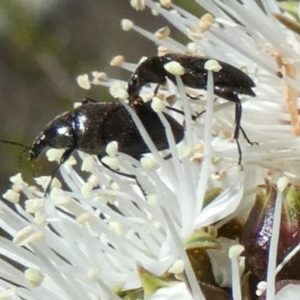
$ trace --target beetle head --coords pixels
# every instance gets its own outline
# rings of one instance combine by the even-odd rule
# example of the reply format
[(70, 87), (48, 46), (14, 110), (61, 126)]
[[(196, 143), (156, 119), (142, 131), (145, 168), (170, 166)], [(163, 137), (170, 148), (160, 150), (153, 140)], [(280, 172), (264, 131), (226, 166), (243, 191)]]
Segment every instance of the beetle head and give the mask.
[(31, 147), (30, 151), (30, 155), (29, 157), (30, 161), (35, 161), (43, 151), (47, 148), (65, 149), (69, 149), (75, 147), (76, 141), (73, 132), (72, 120), (72, 116), (69, 111), (65, 113), (58, 116), (49, 123), (45, 128), (35, 139)]
[(136, 71), (135, 73), (133, 73), (128, 82), (128, 86), (127, 91), (130, 97), (133, 98), (137, 96), (138, 96), (139, 92), (144, 84), (145, 83), (142, 83), (141, 79), (138, 75)]
[(128, 82), (128, 87), (127, 91), (131, 98), (132, 97), (138, 96), (141, 89), (145, 84), (150, 83), (165, 84), (166, 80), (165, 76), (168, 74), (164, 67), (164, 59), (159, 56), (155, 56), (148, 58), (140, 64), (130, 78)]

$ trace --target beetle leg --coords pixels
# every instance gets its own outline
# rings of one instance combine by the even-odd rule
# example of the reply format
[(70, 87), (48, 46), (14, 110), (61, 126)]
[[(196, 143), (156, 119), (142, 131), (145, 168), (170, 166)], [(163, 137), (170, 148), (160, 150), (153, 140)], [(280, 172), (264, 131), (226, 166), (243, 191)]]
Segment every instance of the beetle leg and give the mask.
[(83, 104), (81, 105), (93, 103), (97, 103), (99, 102), (90, 98), (83, 98), (81, 103)]
[(244, 137), (248, 144), (252, 145), (257, 144), (255, 145), (259, 144), (256, 142), (252, 142), (248, 137), (245, 131), (242, 127), (240, 123), (241, 123), (242, 109), (241, 103), (239, 102), (236, 103), (235, 121), (236, 127), (235, 126), (234, 138), (237, 139), (239, 138), (239, 130), (241, 131)]
[(248, 144), (252, 145), (250, 146), (254, 145), (258, 145), (260, 144), (256, 142), (252, 142), (248, 137), (245, 131), (240, 124), (240, 129), (242, 133)]
[(153, 93), (155, 97), (158, 92), (160, 85), (161, 84), (157, 84), (157, 85), (154, 90)]
[(139, 182), (136, 176), (132, 174), (125, 173), (115, 170), (112, 169), (106, 164), (102, 161), (100, 156), (98, 156), (99, 160), (103, 166), (111, 171), (112, 171), (112, 172), (125, 177), (130, 178), (136, 181), (136, 182), (142, 193), (145, 198), (146, 198), (147, 194), (146, 193)]
[[(195, 117), (194, 116), (194, 120), (192, 116), (193, 121), (194, 121), (199, 117), (203, 115), (206, 111), (207, 110), (204, 110), (199, 113), (197, 113)], [(214, 102), (216, 102), (218, 98), (216, 98), (215, 97)]]
[(240, 124), (242, 115), (242, 108), (241, 103), (240, 101), (235, 104), (235, 126), (234, 135), (234, 139), (238, 139), (239, 137)]
[(241, 165), (242, 159), (242, 153), (241, 148), (239, 142), (239, 135), (240, 125), (242, 113), (242, 108), (241, 103), (239, 100), (235, 105), (235, 125), (234, 136), (233, 136), (235, 140), (237, 145), (239, 158), (238, 160), (238, 164)]
[[(170, 110), (180, 114), (184, 116), (184, 112), (182, 110), (174, 108), (170, 106), (166, 106), (166, 108)], [(199, 114), (195, 116), (193, 115), (191, 115), (191, 119), (194, 121), (196, 120), (199, 115)], [(205, 111), (205, 110), (200, 113), (201, 114), (205, 112)]]
[(59, 163), (54, 170), (51, 175), (51, 177), (44, 194), (44, 197), (46, 197), (50, 190), (51, 185), (53, 180), (59, 169), (64, 163), (71, 155), (75, 148), (69, 148), (63, 153)]
[(196, 96), (191, 96), (190, 94), (186, 93), (186, 96), (191, 99), (194, 100), (199, 100), (200, 99), (202, 95)]

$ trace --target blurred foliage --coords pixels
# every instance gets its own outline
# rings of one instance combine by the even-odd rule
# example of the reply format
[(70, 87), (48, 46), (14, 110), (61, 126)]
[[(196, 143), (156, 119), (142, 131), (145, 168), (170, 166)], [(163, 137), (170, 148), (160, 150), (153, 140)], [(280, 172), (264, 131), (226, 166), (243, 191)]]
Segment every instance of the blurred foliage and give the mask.
[(204, 12), (204, 10), (193, 0), (173, 0), (173, 3), (177, 5), (191, 13), (196, 16), (201, 16)]

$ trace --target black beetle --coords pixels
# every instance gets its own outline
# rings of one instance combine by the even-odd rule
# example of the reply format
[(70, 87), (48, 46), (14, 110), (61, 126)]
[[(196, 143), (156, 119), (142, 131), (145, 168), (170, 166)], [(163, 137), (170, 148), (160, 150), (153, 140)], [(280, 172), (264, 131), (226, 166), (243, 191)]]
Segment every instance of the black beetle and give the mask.
[[(154, 92), (156, 94), (160, 85), (165, 85), (168, 77), (176, 85), (176, 76), (167, 71), (164, 66), (171, 61), (176, 61), (185, 69), (185, 73), (181, 77), (183, 84), (191, 88), (202, 89), (207, 89), (207, 76), (208, 72), (205, 68), (205, 63), (210, 59), (205, 59), (200, 57), (186, 54), (175, 53), (172, 53), (161, 56), (157, 56), (149, 57), (139, 65), (128, 81), (128, 88), (129, 100), (133, 103), (135, 99), (139, 94), (143, 86), (148, 83), (156, 83), (158, 84)], [(237, 143), (239, 155), (239, 159), (238, 163), (241, 164), (242, 157), (241, 154), (241, 149), (238, 141), (240, 128), (248, 143), (252, 145), (253, 144), (249, 139), (240, 125), (242, 113), (242, 109), (241, 102), (238, 96), (240, 93), (254, 97), (255, 95), (252, 89), (256, 86), (252, 79), (242, 71), (226, 62), (218, 61), (222, 68), (217, 72), (213, 72), (214, 88), (214, 94), (222, 98), (235, 103), (235, 124), (236, 124), (233, 136)]]
[[(1, 142), (14, 144), (22, 146), (30, 153), (29, 158), (30, 161), (35, 161), (46, 148), (65, 149), (59, 164), (55, 170), (51, 177), (51, 181), (59, 168), (70, 156), (74, 150), (79, 150), (89, 154), (96, 155), (101, 159), (106, 153), (106, 147), (109, 142), (114, 141), (118, 141), (118, 150), (131, 156), (137, 159), (141, 158), (143, 154), (149, 152), (149, 150), (131, 116), (124, 106), (118, 100), (108, 104), (98, 102), (91, 99), (84, 99), (79, 107), (61, 114), (54, 118), (36, 138), (30, 148), (20, 144), (3, 140)], [(133, 106), (134, 111), (139, 117), (146, 130), (159, 151), (168, 148), (168, 143), (164, 127), (159, 118), (156, 112), (153, 111), (149, 104), (137, 104)], [(184, 138), (184, 129), (177, 121), (167, 114), (164, 114), (172, 129), (176, 144)], [(49, 192), (50, 182), (46, 190), (45, 195)]]
[[(208, 72), (205, 68), (205, 63), (211, 59), (206, 59), (186, 54), (175, 53), (172, 53), (161, 56), (157, 56), (149, 57), (139, 65), (128, 81), (128, 94), (132, 97), (138, 96), (141, 89), (146, 83), (158, 83), (160, 86), (166, 84), (166, 77), (176, 84), (176, 77), (164, 68), (165, 64), (174, 61), (178, 62), (185, 70), (185, 74), (180, 76), (184, 85), (192, 88), (201, 89), (206, 89)], [(214, 86), (214, 93), (218, 96), (229, 101), (236, 102), (240, 101), (237, 94), (243, 94), (252, 96), (256, 96), (252, 89), (255, 85), (253, 81), (249, 76), (239, 69), (227, 63), (220, 61), (218, 61), (222, 68), (217, 72), (213, 72)]]

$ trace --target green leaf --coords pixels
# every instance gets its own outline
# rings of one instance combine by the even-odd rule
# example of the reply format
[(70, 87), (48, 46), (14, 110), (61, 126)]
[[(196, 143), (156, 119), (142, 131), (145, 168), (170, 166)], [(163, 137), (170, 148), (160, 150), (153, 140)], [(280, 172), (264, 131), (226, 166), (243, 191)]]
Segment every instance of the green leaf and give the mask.
[(154, 292), (161, 288), (170, 286), (170, 282), (168, 279), (164, 279), (160, 277), (156, 276), (140, 266), (138, 266), (138, 270), (144, 291), (144, 300), (148, 299), (152, 296)]
[(275, 17), (278, 21), (289, 29), (298, 34), (300, 34), (300, 25), (298, 21), (292, 20), (292, 19), (285, 16), (281, 14), (274, 14)]
[(298, 19), (298, 1), (287, 1), (279, 2), (277, 1), (278, 6), (283, 10), (289, 13), (294, 17), (297, 19)]

